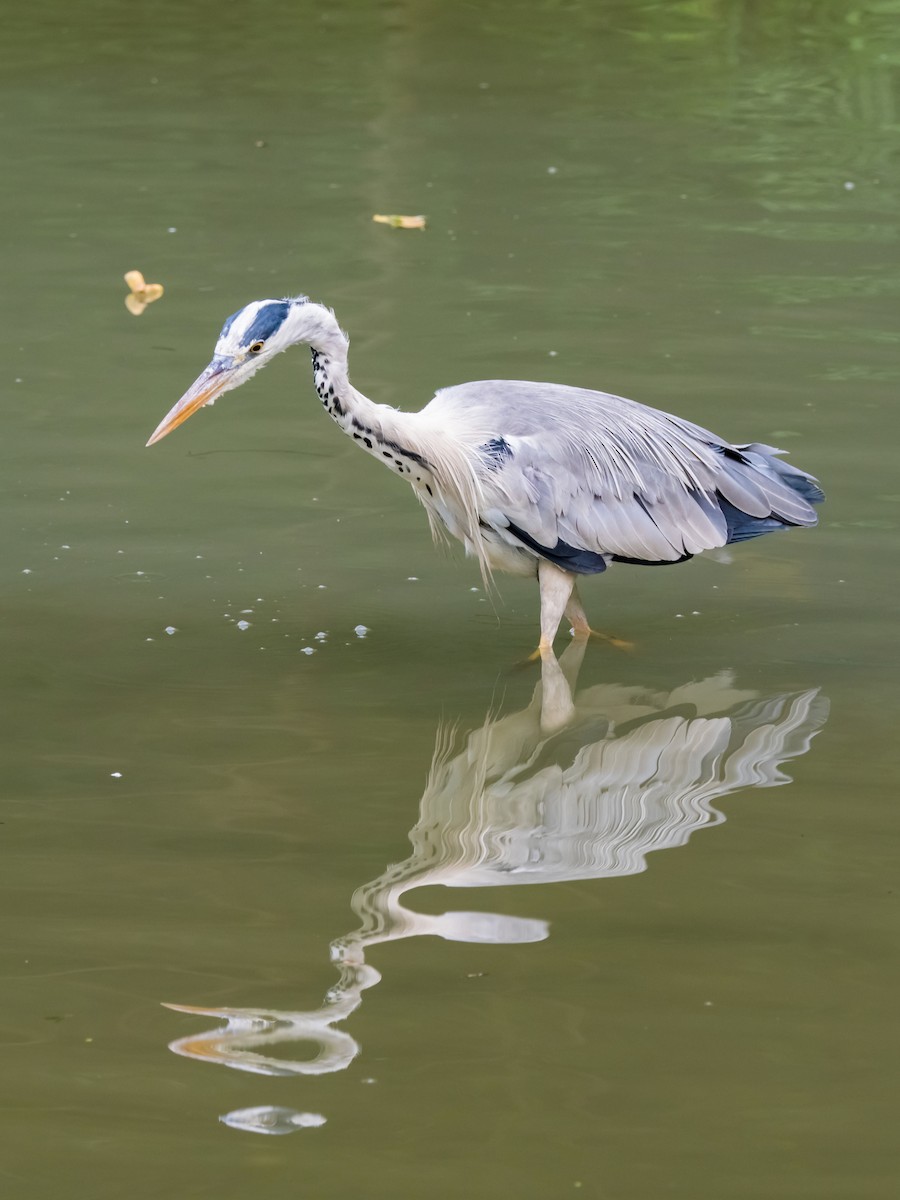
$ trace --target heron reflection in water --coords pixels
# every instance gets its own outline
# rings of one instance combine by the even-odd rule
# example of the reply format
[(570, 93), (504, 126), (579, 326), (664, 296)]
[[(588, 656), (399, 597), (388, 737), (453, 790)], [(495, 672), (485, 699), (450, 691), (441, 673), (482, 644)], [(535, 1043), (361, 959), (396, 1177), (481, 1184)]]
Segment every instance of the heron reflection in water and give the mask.
[[(331, 944), (331, 957), (340, 977), (319, 1008), (309, 1011), (168, 1005), (178, 1011), (222, 1019), (226, 1026), (174, 1040), (170, 1048), (179, 1054), (265, 1075), (317, 1075), (346, 1069), (360, 1050), (353, 1036), (338, 1026), (360, 1005), (365, 990), (379, 982), (381, 973), (365, 959), (371, 946), (422, 935), (495, 945), (539, 941), (549, 936), (546, 920), (460, 910), (427, 916), (407, 906), (406, 894), (422, 886), (487, 887), (609, 878), (643, 872), (650, 852), (683, 846), (694, 832), (725, 820), (714, 804), (736, 790), (786, 784), (783, 764), (804, 754), (827, 718), (828, 704), (816, 689), (766, 696), (737, 688), (727, 672), (662, 693), (633, 686), (603, 684), (575, 691), (586, 643), (574, 640), (558, 662), (552, 655), (542, 659), (542, 676), (527, 707), (508, 716), (488, 716), (483, 725), (462, 738), (451, 725), (441, 725), (417, 820), (409, 834), (410, 856), (354, 892), (350, 903), (360, 925)], [(229, 1124), (266, 1133), (292, 1132), (309, 1114), (264, 1107), (223, 1116)], [(300, 1042), (317, 1046), (315, 1057), (299, 1061), (278, 1051)]]

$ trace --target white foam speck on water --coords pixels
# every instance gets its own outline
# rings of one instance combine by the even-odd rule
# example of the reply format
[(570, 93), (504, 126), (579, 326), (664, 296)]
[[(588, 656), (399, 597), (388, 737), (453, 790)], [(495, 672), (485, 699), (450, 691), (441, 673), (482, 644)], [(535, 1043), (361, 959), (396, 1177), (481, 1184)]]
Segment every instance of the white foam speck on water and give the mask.
[(122, 778), (122, 773), (117, 771), (111, 773), (111, 778), (113, 778), (117, 779)]
[(176, 627), (171, 626), (167, 626), (165, 629), (166, 634), (170, 635), (174, 635), (177, 631)]
[(236, 622), (236, 627), (240, 630), (244, 631), (250, 628), (250, 623), (245, 620), (240, 620)]
[(315, 640), (322, 642), (326, 641), (328, 636), (327, 631), (320, 631), (315, 634)]
[(315, 648), (311, 647), (302, 647), (299, 652), (306, 655), (311, 655), (315, 653)]

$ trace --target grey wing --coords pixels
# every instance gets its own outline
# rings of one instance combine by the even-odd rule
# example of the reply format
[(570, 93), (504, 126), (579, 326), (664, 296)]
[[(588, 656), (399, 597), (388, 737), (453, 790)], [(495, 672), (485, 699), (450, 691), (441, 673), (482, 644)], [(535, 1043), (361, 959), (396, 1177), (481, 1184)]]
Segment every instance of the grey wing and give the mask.
[(652, 564), (680, 561), (702, 551), (752, 537), (786, 525), (814, 525), (817, 518), (811, 505), (824, 498), (812, 477), (775, 457), (780, 451), (757, 443), (736, 447), (694, 424), (619, 397), (562, 386), (495, 381), (453, 389), (455, 403), (482, 409), (482, 420), (491, 412), (498, 433), (481, 444), (487, 523), (505, 538), (580, 573), (600, 572), (611, 558)]

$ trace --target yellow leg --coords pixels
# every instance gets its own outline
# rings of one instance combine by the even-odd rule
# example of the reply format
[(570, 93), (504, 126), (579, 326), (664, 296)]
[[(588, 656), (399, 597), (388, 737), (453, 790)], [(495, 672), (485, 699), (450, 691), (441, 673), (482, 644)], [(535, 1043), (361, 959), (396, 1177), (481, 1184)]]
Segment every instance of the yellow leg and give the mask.
[(541, 634), (539, 646), (526, 661), (534, 662), (552, 653), (552, 647), (563, 614), (571, 623), (576, 640), (584, 640), (591, 638), (602, 641), (618, 649), (629, 651), (634, 648), (632, 643), (613, 635), (593, 630), (589, 623), (578, 593), (575, 576), (542, 559), (538, 567), (541, 602)]
[(541, 605), (541, 631), (538, 656), (543, 657), (548, 654), (552, 654), (552, 645), (558, 631), (559, 624), (571, 601), (575, 585), (575, 576), (542, 559), (539, 564), (538, 571)]

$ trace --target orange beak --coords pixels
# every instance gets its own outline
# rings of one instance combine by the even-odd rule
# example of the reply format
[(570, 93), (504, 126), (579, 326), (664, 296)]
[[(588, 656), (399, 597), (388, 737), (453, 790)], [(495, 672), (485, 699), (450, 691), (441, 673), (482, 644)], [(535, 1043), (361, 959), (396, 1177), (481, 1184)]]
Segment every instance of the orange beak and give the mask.
[(201, 407), (212, 402), (224, 390), (234, 382), (234, 364), (230, 361), (214, 359), (177, 403), (172, 408), (159, 424), (146, 444), (148, 447), (156, 443), (184, 422)]

